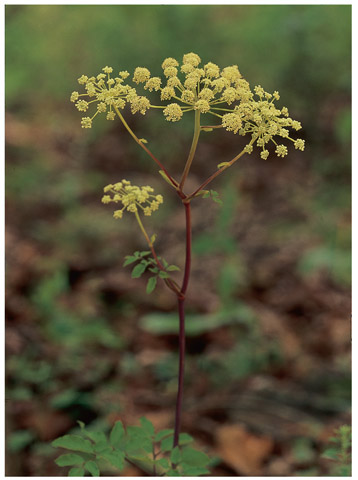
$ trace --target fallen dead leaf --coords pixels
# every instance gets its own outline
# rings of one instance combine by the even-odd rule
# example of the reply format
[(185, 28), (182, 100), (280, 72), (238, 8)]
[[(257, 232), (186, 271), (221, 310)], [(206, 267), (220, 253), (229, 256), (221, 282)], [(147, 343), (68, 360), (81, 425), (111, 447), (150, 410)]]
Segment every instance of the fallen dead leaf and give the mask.
[(219, 456), (239, 474), (248, 475), (260, 475), (262, 471), (262, 465), (264, 461), (268, 456), (272, 450), (273, 446), (273, 440), (266, 436), (257, 436), (247, 431), (243, 425), (239, 424), (233, 425), (225, 425), (218, 428), (216, 432), (217, 446), (217, 452)]

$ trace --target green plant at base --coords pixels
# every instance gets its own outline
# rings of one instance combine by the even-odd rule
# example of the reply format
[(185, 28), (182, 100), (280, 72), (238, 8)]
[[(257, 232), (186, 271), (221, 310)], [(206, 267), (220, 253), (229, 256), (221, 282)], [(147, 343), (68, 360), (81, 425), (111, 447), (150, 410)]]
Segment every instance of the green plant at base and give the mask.
[(151, 422), (142, 416), (140, 426), (130, 426), (125, 429), (121, 421), (115, 423), (109, 435), (102, 432), (93, 432), (86, 430), (84, 423), (78, 422), (81, 428), (80, 433), (65, 435), (52, 442), (53, 446), (71, 451), (71, 453), (64, 453), (56, 459), (56, 464), (62, 467), (70, 467), (69, 476), (84, 476), (86, 471), (93, 476), (99, 476), (100, 471), (123, 471), (126, 462), (138, 466), (143, 472), (157, 476), (199, 476), (209, 473), (207, 466), (210, 460), (207, 455), (191, 446), (194, 440), (190, 435), (184, 433), (180, 434), (178, 446), (173, 447), (174, 430), (167, 429), (156, 432)]
[[(96, 76), (89, 77), (83, 74), (77, 81), (84, 86), (85, 93), (73, 92), (70, 99), (80, 112), (88, 112), (95, 104), (96, 110), (92, 116), (83, 116), (81, 123), (83, 128), (91, 128), (96, 116), (105, 114), (107, 120), (112, 121), (117, 117), (135, 142), (144, 150), (160, 169), (159, 174), (173, 189), (183, 204), (185, 215), (185, 264), (181, 286), (169, 274), (179, 268), (174, 265), (169, 265), (157, 254), (154, 246), (156, 235), (149, 235), (141, 218), (151, 216), (164, 201), (162, 195), (156, 194), (150, 185), (138, 186), (125, 179), (104, 187), (103, 203), (117, 205), (113, 215), (115, 219), (122, 219), (124, 214), (128, 212), (133, 214), (150, 250), (125, 257), (125, 265), (136, 263), (132, 271), (132, 278), (138, 278), (148, 270), (152, 275), (147, 282), (147, 292), (152, 293), (159, 277), (177, 298), (179, 322), (179, 356), (178, 383), (174, 431), (161, 441), (161, 452), (170, 452), (169, 458), (156, 459), (153, 448), (154, 428), (143, 418), (141, 427), (128, 427), (126, 433), (118, 422), (111, 434), (109, 447), (101, 433), (97, 439), (66, 436), (54, 442), (54, 446), (70, 448), (77, 442), (77, 450), (92, 457), (84, 457), (80, 466), (76, 463), (70, 475), (83, 475), (85, 470), (95, 477), (100, 473), (96, 459), (113, 459), (117, 468), (121, 467), (124, 459), (149, 466), (155, 476), (160, 466), (165, 476), (198, 475), (207, 473), (208, 457), (203, 453), (181, 445), (181, 422), (182, 418), (185, 356), (185, 301), (191, 273), (192, 239), (191, 201), (209, 198), (217, 203), (222, 204), (217, 191), (205, 189), (209, 184), (246, 154), (252, 154), (255, 145), (261, 150), (260, 157), (266, 161), (269, 155), (268, 145), (273, 143), (277, 157), (285, 157), (288, 153), (287, 146), (276, 143), (280, 139), (290, 140), (296, 149), (303, 151), (305, 146), (304, 139), (291, 139), (289, 129), (301, 130), (301, 123), (290, 118), (287, 107), (277, 108), (274, 102), (281, 98), (278, 92), (268, 93), (260, 85), (251, 90), (249, 83), (242, 76), (236, 64), (222, 69), (211, 61), (200, 67), (201, 58), (193, 52), (183, 55), (182, 65), (174, 58), (166, 58), (162, 64), (165, 86), (161, 77), (153, 77), (147, 68), (138, 67), (134, 70), (132, 81), (135, 85), (143, 84), (144, 90), (159, 92), (161, 105), (155, 105), (145, 96), (137, 93), (137, 87), (128, 82), (129, 72), (121, 70), (113, 79), (113, 68), (107, 66)], [(168, 122), (177, 122), (190, 112), (194, 113), (194, 129), (192, 142), (180, 179), (176, 180), (147, 146), (148, 140), (136, 136), (120, 111), (128, 105), (132, 114), (145, 114), (152, 109), (160, 109)], [(213, 133), (217, 128), (248, 138), (245, 147), (231, 160), (218, 163), (214, 172), (191, 193), (185, 193), (184, 189), (196, 152), (201, 132)], [(71, 461), (67, 456), (57, 460), (57, 464), (68, 465), (69, 461), (80, 462), (77, 454)], [(221, 123), (202, 125), (202, 119), (206, 115)], [(111, 444), (111, 436), (116, 436), (118, 429), (122, 443)]]
[(327, 449), (323, 452), (322, 457), (330, 460), (334, 462), (331, 474), (339, 476), (351, 476), (351, 427), (347, 425), (343, 425), (334, 431), (335, 435), (329, 439), (332, 445)]

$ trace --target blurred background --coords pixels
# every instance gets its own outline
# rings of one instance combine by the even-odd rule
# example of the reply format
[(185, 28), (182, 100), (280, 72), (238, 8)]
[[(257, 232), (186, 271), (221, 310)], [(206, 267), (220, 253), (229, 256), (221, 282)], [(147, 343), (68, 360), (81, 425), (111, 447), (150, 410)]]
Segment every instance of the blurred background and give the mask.
[[(78, 89), (77, 78), (83, 74), (95, 75), (106, 65), (131, 72), (137, 66), (149, 67), (153, 75), (161, 74), (160, 64), (168, 55), (178, 59), (192, 51), (222, 67), (236, 63), (252, 87), (259, 84), (269, 91), (278, 90), (292, 117), (302, 122), (306, 152), (291, 150), (285, 159), (271, 158), (265, 162), (256, 153), (242, 158), (228, 174), (211, 185), (224, 201), (223, 207), (204, 199), (193, 202), (194, 261), (187, 306), (189, 312), (186, 379), (183, 426), (214, 459), (212, 469), (215, 476), (261, 475), (265, 476), (332, 475), (334, 464), (321, 457), (335, 428), (350, 423), (350, 246), (351, 36), (351, 7), (334, 5), (218, 6), (144, 6), (6, 5), (6, 234), (7, 256), (6, 281), (6, 346), (7, 476), (61, 476), (65, 472), (53, 463), (56, 454), (49, 441), (76, 428), (76, 420), (82, 420), (92, 428), (108, 430), (117, 418), (134, 425), (145, 414), (159, 429), (173, 426), (177, 367), (176, 298), (160, 284), (152, 295), (145, 294), (146, 278), (131, 280), (129, 268), (122, 268), (124, 256), (146, 248), (132, 217), (114, 221), (111, 208), (100, 203), (103, 186), (127, 178), (137, 184), (150, 184), (166, 198), (163, 206), (147, 223), (148, 231), (157, 233), (157, 250), (169, 262), (184, 266), (184, 216), (179, 200), (157, 174), (157, 166), (138, 147), (119, 123), (98, 118), (91, 130), (80, 129), (80, 114), (69, 101), (70, 92)], [(189, 114), (179, 124), (166, 123), (160, 113), (150, 111), (146, 116), (126, 114), (129, 124), (173, 174), (179, 176), (190, 147), (193, 121)], [(242, 139), (228, 132), (203, 133), (187, 190), (197, 186), (222, 163), (241, 151)], [(142, 475), (129, 466), (124, 476)]]

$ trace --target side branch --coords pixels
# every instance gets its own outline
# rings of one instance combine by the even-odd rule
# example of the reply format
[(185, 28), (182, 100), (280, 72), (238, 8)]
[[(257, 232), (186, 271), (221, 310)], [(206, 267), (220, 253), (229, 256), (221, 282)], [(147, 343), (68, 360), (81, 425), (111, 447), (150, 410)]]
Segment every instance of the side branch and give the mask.
[[(228, 168), (231, 166), (247, 152), (244, 148), (239, 154), (230, 161), (226, 163), (226, 164), (215, 172), (192, 193), (186, 197), (185, 201), (189, 201), (193, 198), (202, 190), (213, 180)], [(253, 138), (248, 145), (252, 145), (256, 139), (257, 138)]]
[(155, 162), (161, 169), (163, 171), (174, 188), (177, 189), (178, 187), (178, 182), (172, 178), (172, 177), (168, 172), (164, 166), (162, 164), (154, 155), (138, 138), (129, 126), (122, 115), (117, 107), (114, 107), (115, 110), (118, 116), (127, 130), (135, 141)]

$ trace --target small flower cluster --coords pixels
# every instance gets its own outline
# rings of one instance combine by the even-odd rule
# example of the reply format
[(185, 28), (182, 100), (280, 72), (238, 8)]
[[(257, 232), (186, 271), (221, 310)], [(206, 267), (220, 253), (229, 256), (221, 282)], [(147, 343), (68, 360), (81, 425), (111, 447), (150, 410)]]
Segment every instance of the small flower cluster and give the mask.
[(75, 103), (76, 108), (82, 112), (86, 112), (89, 108), (90, 104), (97, 103), (97, 109), (92, 117), (87, 116), (83, 117), (81, 122), (82, 128), (91, 128), (93, 119), (100, 113), (106, 113), (107, 120), (114, 120), (116, 115), (116, 111), (125, 107), (126, 103), (130, 104), (132, 113), (138, 113), (145, 114), (150, 107), (150, 101), (145, 97), (137, 95), (136, 89), (124, 83), (127, 78), (130, 74), (126, 71), (120, 71), (117, 77), (112, 78), (110, 74), (113, 72), (113, 68), (107, 66), (102, 69), (102, 72), (95, 77), (90, 77), (83, 75), (78, 79), (78, 83), (84, 86), (86, 93), (81, 93), (74, 91), (71, 95), (70, 100)]
[(116, 184), (111, 184), (104, 187), (104, 192), (105, 194), (102, 198), (102, 203), (107, 204), (113, 202), (122, 204), (122, 209), (116, 210), (113, 216), (117, 219), (122, 218), (124, 210), (135, 213), (138, 212), (138, 209), (143, 211), (145, 216), (150, 216), (154, 211), (158, 210), (160, 204), (163, 203), (163, 199), (162, 195), (153, 195), (154, 189), (149, 186), (142, 186), (142, 187), (131, 185), (130, 181), (124, 179)]
[(296, 130), (301, 129), (301, 123), (289, 117), (289, 113), (286, 107), (279, 109), (275, 107), (274, 100), (280, 100), (279, 93), (276, 91), (272, 94), (265, 92), (261, 86), (256, 86), (254, 90), (257, 100), (252, 98), (248, 101), (242, 101), (239, 105), (235, 106), (233, 112), (223, 115), (222, 120), (223, 127), (236, 134), (237, 132), (241, 135), (251, 134), (252, 142), (246, 146), (246, 151), (251, 154), (252, 148), (252, 143), (256, 143), (261, 149), (260, 157), (266, 160), (270, 154), (266, 146), (271, 140), (276, 146), (275, 155), (283, 157), (287, 155), (288, 151), (285, 145), (278, 145), (274, 137), (286, 138), (294, 143), (295, 148), (303, 151), (305, 144), (304, 140), (291, 138), (288, 128)]

